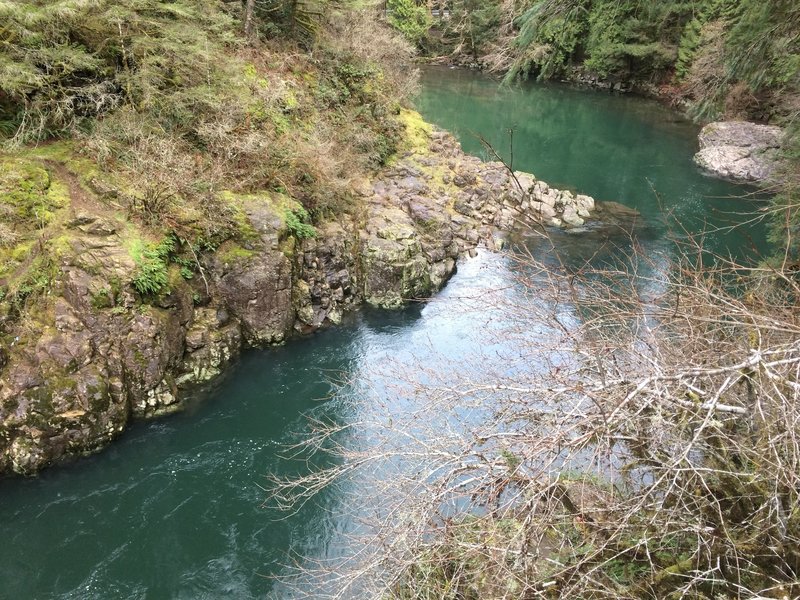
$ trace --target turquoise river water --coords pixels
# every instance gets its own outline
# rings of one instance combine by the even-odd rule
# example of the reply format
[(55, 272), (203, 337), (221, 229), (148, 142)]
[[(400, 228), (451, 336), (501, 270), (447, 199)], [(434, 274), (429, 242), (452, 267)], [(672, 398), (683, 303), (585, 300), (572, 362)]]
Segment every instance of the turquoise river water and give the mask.
[[(430, 302), (392, 313), (366, 309), (351, 316), (343, 326), (275, 348), (250, 352), (214, 388), (180, 414), (134, 427), (104, 453), (47, 471), (35, 479), (0, 480), (0, 599), (169, 598), (260, 598), (287, 594), (273, 578), (299, 557), (325, 558), (346, 552), (346, 533), (353, 528), (350, 508), (334, 489), (285, 519), (264, 505), (266, 473), (296, 473), (298, 462), (279, 458), (281, 448), (302, 438), (310, 414), (346, 422), (370, 416), (374, 403), (392, 403), (392, 373), (413, 373), (419, 363), (433, 369), (443, 360), (473, 374), (502, 354), (502, 337), (488, 344), (486, 334), (514, 318), (482, 303), (490, 290), (508, 288), (513, 276), (504, 257), (483, 252), (464, 262), (445, 290)], [(758, 204), (734, 198), (747, 190), (702, 176), (690, 161), (696, 146), (697, 128), (669, 110), (645, 100), (559, 86), (529, 85), (509, 89), (482, 75), (437, 68), (425, 72), (418, 107), (427, 119), (457, 134), (468, 151), (481, 155), (480, 133), (509, 158), (509, 128), (513, 128), (514, 165), (560, 187), (574, 189), (602, 200), (616, 200), (640, 210), (645, 224), (638, 241), (647, 255), (668, 257), (674, 251), (667, 214), (675, 215), (690, 232), (709, 231), (707, 245), (719, 252), (746, 255), (764, 247), (763, 226), (731, 231), (724, 229)], [(555, 236), (568, 261), (581, 261), (591, 255), (597, 243), (593, 237)], [(353, 383), (343, 388), (334, 383), (344, 379)]]

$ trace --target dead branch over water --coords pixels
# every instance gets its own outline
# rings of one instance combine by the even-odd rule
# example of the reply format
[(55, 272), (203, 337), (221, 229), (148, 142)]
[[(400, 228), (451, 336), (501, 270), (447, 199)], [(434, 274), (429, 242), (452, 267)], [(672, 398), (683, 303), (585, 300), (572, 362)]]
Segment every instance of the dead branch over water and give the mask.
[[(380, 408), (348, 424), (316, 422), (309, 440), (292, 451), (310, 460), (308, 474), (291, 480), (272, 480), (270, 502), (289, 512), (335, 485), (348, 494), (353, 527), (344, 558), (317, 563), (303, 560), (299, 572), (282, 583), (284, 592), (314, 597), (431, 599), (536, 598), (796, 598), (800, 593), (800, 325), (795, 304), (798, 291), (792, 273), (744, 268), (717, 257), (712, 268), (686, 258), (669, 263), (634, 255), (612, 267), (565, 270), (544, 264), (529, 254), (514, 256), (517, 286), (480, 299), (478, 311), (496, 309), (509, 317), (502, 327), (485, 332), (513, 350), (498, 369), (486, 363), (470, 370), (399, 366), (392, 374), (397, 387), (375, 391), (367, 401)], [(356, 441), (353, 431), (368, 431)]]

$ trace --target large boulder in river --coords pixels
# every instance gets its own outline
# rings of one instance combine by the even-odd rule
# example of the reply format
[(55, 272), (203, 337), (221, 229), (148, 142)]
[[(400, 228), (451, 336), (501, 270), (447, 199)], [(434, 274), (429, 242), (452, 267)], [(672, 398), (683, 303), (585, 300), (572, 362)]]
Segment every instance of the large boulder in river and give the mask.
[(773, 177), (783, 136), (783, 130), (778, 127), (742, 121), (714, 122), (704, 127), (699, 136), (700, 150), (694, 157), (695, 162), (702, 168), (720, 178), (743, 182), (759, 182), (768, 180)]
[(369, 218), (361, 235), (362, 270), (364, 274), (364, 299), (371, 304), (389, 308), (402, 306), (408, 300), (428, 298), (431, 294), (440, 288), (455, 270), (455, 259), (458, 255), (458, 246), (454, 245), (449, 216), (441, 210), (436, 211), (433, 206), (427, 206), (422, 197), (416, 202), (411, 202), (403, 209), (388, 203), (382, 195), (376, 195), (369, 203)]

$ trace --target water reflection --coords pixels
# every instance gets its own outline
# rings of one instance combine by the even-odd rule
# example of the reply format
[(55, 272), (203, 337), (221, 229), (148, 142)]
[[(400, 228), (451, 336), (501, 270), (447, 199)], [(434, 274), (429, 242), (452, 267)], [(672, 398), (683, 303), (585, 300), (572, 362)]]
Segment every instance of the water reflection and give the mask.
[(529, 83), (511, 87), (498, 85), (497, 81), (482, 74), (460, 70), (431, 68), (423, 70), (423, 88), (417, 102), (419, 110), (427, 119), (456, 134), (467, 151), (479, 155), (486, 154), (476, 134), (485, 137), (507, 161), (511, 158), (509, 129), (513, 129), (513, 155), (515, 168), (529, 171), (557, 188), (576, 190), (602, 200), (620, 202), (641, 212), (647, 227), (655, 228), (662, 237), (671, 227), (677, 235), (710, 231), (707, 249), (726, 255), (731, 251), (742, 257), (756, 255), (766, 247), (764, 226), (719, 230), (743, 222), (742, 214), (754, 214), (761, 206), (753, 189), (705, 177), (692, 162), (698, 128), (673, 111), (654, 102), (631, 96), (573, 88), (565, 85)]

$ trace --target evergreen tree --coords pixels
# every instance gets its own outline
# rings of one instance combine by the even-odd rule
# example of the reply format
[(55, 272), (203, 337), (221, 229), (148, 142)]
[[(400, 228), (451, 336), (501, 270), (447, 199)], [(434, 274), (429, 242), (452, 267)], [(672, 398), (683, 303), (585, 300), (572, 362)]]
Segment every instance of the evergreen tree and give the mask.
[(418, 3), (414, 0), (387, 0), (386, 5), (389, 23), (411, 42), (416, 45), (420, 43), (427, 33), (431, 23), (430, 13), (426, 5)]

